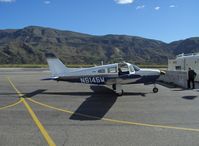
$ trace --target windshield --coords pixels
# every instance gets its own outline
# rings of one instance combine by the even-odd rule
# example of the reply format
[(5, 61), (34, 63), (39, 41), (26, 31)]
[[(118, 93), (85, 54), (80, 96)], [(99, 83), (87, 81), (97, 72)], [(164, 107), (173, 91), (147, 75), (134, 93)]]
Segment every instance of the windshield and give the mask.
[(139, 71), (140, 69), (138, 66), (134, 65), (132, 65), (135, 71)]

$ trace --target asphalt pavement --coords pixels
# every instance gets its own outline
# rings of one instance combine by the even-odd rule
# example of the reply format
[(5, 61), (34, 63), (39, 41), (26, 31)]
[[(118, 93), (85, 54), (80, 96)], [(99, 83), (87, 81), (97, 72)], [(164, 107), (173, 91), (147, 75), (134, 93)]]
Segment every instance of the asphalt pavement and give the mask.
[(44, 146), (49, 145), (66, 146), (106, 146), (113, 145), (118, 146), (122, 145), (143, 146), (199, 146), (199, 89), (187, 90), (170, 86), (157, 85), (159, 92), (155, 94), (152, 91), (153, 85), (126, 85), (123, 87), (125, 92), (123, 96), (116, 96), (110, 87), (98, 86), (93, 86), (82, 84), (64, 82), (46, 81), (39, 80), (49, 76), (49, 72), (44, 69), (0, 69), (0, 145), (5, 146)]

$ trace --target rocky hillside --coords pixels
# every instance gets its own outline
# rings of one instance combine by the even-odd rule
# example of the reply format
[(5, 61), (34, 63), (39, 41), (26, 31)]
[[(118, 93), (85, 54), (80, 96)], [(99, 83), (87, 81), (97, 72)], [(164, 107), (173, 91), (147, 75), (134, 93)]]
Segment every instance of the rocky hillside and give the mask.
[(14, 30), (0, 30), (0, 64), (10, 64), (15, 63), (21, 64), (25, 63), (30, 64), (42, 64), (47, 62), (44, 55), (46, 51), (52, 51), (56, 53), (61, 59), (63, 61), (68, 64), (99, 64), (102, 60), (106, 63), (124, 61), (141, 64), (167, 64), (167, 59), (173, 57), (177, 54), (182, 53), (199, 52), (199, 38), (191, 38), (186, 40), (173, 42), (169, 44), (160, 41), (143, 38), (139, 37), (122, 35), (114, 35), (96, 36), (74, 32), (68, 31), (64, 31), (48, 28), (32, 26), (22, 29)]

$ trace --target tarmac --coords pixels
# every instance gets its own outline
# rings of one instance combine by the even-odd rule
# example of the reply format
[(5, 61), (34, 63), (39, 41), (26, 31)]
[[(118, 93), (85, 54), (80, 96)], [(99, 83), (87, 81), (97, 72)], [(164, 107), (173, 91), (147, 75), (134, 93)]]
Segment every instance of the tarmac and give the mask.
[(199, 146), (199, 89), (187, 90), (171, 86), (165, 86), (158, 84), (159, 92), (155, 94), (152, 91), (153, 85), (128, 85), (122, 86), (125, 92), (123, 96), (117, 96), (113, 92), (110, 87), (98, 86), (93, 86), (82, 84), (64, 82), (48, 81), (41, 81), (40, 79), (48, 77), (51, 74), (45, 69), (0, 69), (0, 146), (46, 146), (50, 145), (65, 146), (110, 146), (108, 145), (122, 146)]

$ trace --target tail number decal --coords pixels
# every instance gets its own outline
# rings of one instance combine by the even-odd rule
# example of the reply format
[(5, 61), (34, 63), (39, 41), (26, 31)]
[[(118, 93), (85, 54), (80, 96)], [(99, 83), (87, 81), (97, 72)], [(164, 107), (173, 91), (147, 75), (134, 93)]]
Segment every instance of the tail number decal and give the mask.
[(84, 77), (80, 78), (81, 83), (92, 84), (97, 84), (104, 83), (105, 82), (104, 77)]

